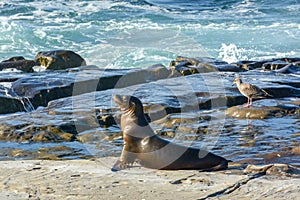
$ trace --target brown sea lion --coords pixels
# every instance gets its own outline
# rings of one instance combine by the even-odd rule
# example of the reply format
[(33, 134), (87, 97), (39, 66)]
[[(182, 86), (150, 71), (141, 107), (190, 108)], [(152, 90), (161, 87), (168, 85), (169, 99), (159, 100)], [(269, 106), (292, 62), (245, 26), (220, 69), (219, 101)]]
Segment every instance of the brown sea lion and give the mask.
[(121, 156), (112, 168), (112, 171), (117, 171), (123, 169), (137, 161), (144, 167), (156, 169), (172, 170), (187, 169), (216, 170), (227, 169), (229, 161), (221, 157), (207, 151), (185, 146), (179, 145), (163, 139), (156, 135), (153, 130), (149, 125), (145, 117), (142, 104), (140, 100), (133, 96), (125, 96), (115, 95), (114, 98), (115, 103), (119, 105), (122, 111), (121, 122), (121, 128), (123, 132), (123, 136), (124, 144)]

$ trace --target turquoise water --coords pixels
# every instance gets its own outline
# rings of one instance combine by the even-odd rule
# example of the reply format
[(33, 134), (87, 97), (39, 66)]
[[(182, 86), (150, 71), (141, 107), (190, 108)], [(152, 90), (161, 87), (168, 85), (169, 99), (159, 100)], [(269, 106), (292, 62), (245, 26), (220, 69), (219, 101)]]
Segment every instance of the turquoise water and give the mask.
[(156, 0), (138, 1), (122, 0), (114, 1), (102, 0), (98, 1), (86, 0), (55, 0), (51, 1), (41, 0), (1, 0), (0, 5), (0, 61), (13, 56), (22, 55), (28, 59), (33, 59), (39, 51), (59, 49), (69, 49), (75, 51), (84, 57), (88, 64), (93, 64), (102, 67), (113, 67), (117, 68), (132, 67), (144, 67), (158, 63), (167, 64), (178, 55), (194, 57), (195, 56), (210, 56), (232, 62), (245, 59), (257, 60), (276, 57), (300, 57), (300, 2), (296, 0), (283, 1), (279, 0), (270, 1), (256, 0), (206, 0), (202, 1), (188, 0)]

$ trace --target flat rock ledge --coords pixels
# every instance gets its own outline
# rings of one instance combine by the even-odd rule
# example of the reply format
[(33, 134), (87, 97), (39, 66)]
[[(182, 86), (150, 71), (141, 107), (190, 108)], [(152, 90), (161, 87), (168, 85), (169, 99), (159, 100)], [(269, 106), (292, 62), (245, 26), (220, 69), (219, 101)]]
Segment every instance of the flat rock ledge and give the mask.
[[(159, 200), (166, 199), (273, 199), (299, 199), (300, 187), (299, 169), (288, 166), (283, 166), (279, 164), (273, 164), (260, 167), (256, 166), (249, 166), (245, 168), (234, 164), (227, 170), (215, 172), (200, 172), (196, 170), (178, 170), (174, 171), (158, 170), (153, 170), (135, 166), (125, 170), (117, 172), (111, 172), (110, 168), (117, 158), (113, 157), (106, 157), (93, 160), (67, 160), (63, 161), (41, 160), (5, 161), (0, 161), (0, 199), (48, 199), (78, 199), (82, 200), (103, 199), (155, 199)], [(286, 170), (286, 174), (278, 174), (278, 171)]]

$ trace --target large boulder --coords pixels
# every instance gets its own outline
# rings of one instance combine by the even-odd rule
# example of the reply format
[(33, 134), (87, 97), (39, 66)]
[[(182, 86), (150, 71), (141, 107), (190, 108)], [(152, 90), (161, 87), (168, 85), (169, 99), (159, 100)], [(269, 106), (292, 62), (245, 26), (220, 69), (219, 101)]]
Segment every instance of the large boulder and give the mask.
[(79, 55), (76, 53), (72, 51), (66, 50), (56, 50), (54, 51), (48, 51), (40, 52), (36, 55), (35, 60), (38, 66), (39, 65), (46, 67), (46, 69), (53, 70), (60, 70), (64, 69), (77, 67), (81, 66), (85, 66), (86, 64), (85, 60)]

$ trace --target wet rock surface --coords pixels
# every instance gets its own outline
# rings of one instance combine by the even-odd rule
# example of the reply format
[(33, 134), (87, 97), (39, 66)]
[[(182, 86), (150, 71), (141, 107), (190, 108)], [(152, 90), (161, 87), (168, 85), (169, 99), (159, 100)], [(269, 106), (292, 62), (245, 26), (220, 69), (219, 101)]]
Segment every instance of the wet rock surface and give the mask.
[[(12, 113), (20, 111), (26, 111), (23, 105), (21, 100), (19, 98), (15, 98), (7, 97), (4, 92), (4, 94), (0, 94), (0, 101), (2, 105), (1, 107), (0, 105), (0, 114), (8, 113)], [(1, 91), (1, 86), (0, 88), (0, 93)]]
[(182, 57), (178, 57), (170, 63), (170, 69), (174, 72), (172, 73), (178, 72), (182, 75), (189, 75), (197, 73), (203, 73), (219, 71), (220, 72), (224, 71), (229, 72), (243, 72), (256, 69), (279, 72), (280, 73), (293, 73), (300, 74), (300, 58), (276, 58), (267, 60), (257, 61), (249, 61), (251, 60), (240, 61), (230, 64), (221, 60), (218, 60), (214, 58), (204, 57), (194, 58)]
[(269, 70), (273, 70), (282, 73), (298, 73), (300, 72), (299, 63), (299, 58), (273, 58), (273, 59), (258, 61), (247, 61), (249, 60), (243, 61), (239, 61), (235, 63), (232, 63), (244, 69), (249, 70), (258, 69)]
[[(110, 89), (116, 87), (125, 87), (131, 85), (153, 81), (160, 79), (167, 78), (170, 72), (163, 65), (154, 65), (146, 69), (140, 70), (109, 70), (100, 69), (94, 66), (83, 67), (82, 69), (67, 70), (56, 72), (53, 71), (28, 74), (22, 77), (14, 79), (2, 78), (2, 82), (5, 86), (0, 87), (0, 94), (4, 95), (3, 100), (0, 105), (0, 113), (11, 113), (24, 110), (25, 109), (17, 105), (29, 103), (28, 99), (31, 105), (25, 105), (34, 108), (41, 106), (47, 106), (48, 102), (55, 99), (101, 90)], [(14, 109), (10, 108), (8, 104), (14, 105)], [(11, 87), (5, 87), (8, 83)], [(10, 99), (13, 102), (9, 102)]]
[(175, 76), (176, 72), (178, 72), (182, 75), (189, 75), (199, 73), (204, 73), (220, 71), (220, 72), (224, 71), (231, 72), (238, 72), (247, 71), (239, 66), (230, 64), (224, 61), (219, 60), (212, 58), (205, 57), (199, 58), (198, 58), (177, 57), (175, 61), (171, 61), (170, 66), (169, 66), (172, 71), (173, 76)]
[(34, 67), (36, 63), (32, 60), (27, 60), (23, 57), (21, 56), (17, 56), (19, 57), (13, 57), (7, 60), (0, 62), (0, 71), (10, 69), (20, 70), (24, 72), (33, 72), (33, 67)]
[(289, 115), (297, 115), (298, 113), (299, 106), (295, 105), (296, 106), (289, 105), (291, 106), (275, 105), (277, 102), (273, 100), (273, 103), (272, 101), (270, 102), (274, 104), (274, 106), (266, 106), (262, 105), (267, 101), (263, 100), (258, 103), (255, 103), (259, 106), (252, 107), (250, 108), (242, 106), (235, 106), (231, 107), (226, 110), (226, 114), (227, 116), (232, 117), (243, 119), (262, 119), (278, 117), (277, 118), (283, 117)]
[[(30, 73), (0, 74), (0, 102), (1, 119), (0, 128), (0, 145), (7, 150), (0, 156), (0, 160), (41, 158), (54, 159), (75, 159), (93, 156), (97, 157), (118, 156), (122, 150), (123, 140), (119, 126), (120, 116), (120, 110), (112, 100), (113, 94), (123, 94), (137, 96), (143, 102), (146, 115), (152, 127), (160, 136), (177, 143), (206, 149), (241, 164), (271, 164), (275, 162), (296, 165), (300, 165), (298, 149), (300, 138), (300, 122), (299, 118), (300, 110), (300, 80), (297, 73), (283, 73), (276, 71), (286, 67), (281, 64), (267, 71), (270, 60), (259, 64), (262, 70), (247, 70), (243, 67), (232, 64), (239, 68), (238, 72), (231, 70), (220, 71), (210, 70), (183, 76), (176, 71), (176, 66), (186, 62), (190, 65), (200, 66), (205, 64), (223, 66), (229, 64), (215, 59), (205, 58), (192, 59), (179, 57), (175, 62), (173, 72), (162, 65), (154, 65), (149, 68), (129, 70), (101, 69), (95, 66), (87, 66), (57, 71), (49, 71)], [(254, 100), (252, 108), (244, 108), (243, 104), (247, 102), (247, 98), (240, 94), (236, 86), (232, 86), (232, 81), (237, 74), (245, 81), (256, 85), (271, 94), (271, 98)], [(297, 59), (281, 60), (298, 68)], [(56, 146), (45, 151), (43, 150), (50, 144)], [(57, 146), (66, 147), (66, 151), (59, 151)], [(31, 149), (26, 149), (26, 145), (35, 147)], [(34, 152), (46, 152), (45, 154), (38, 154)], [(77, 148), (68, 148), (73, 144)]]

